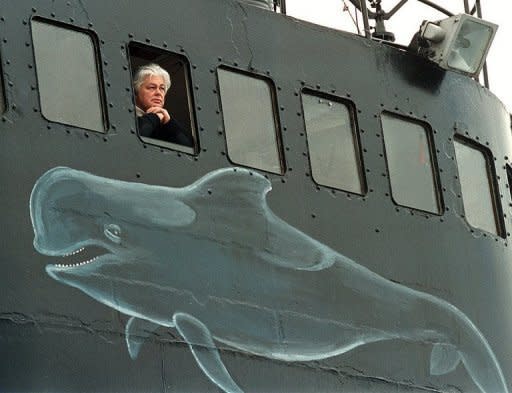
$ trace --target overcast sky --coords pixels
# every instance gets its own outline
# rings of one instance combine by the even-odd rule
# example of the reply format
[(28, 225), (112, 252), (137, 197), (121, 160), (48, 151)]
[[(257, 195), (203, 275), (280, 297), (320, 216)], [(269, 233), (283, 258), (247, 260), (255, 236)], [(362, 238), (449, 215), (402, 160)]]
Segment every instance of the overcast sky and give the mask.
[[(499, 25), (497, 33), (487, 59), (489, 72), (490, 86), (491, 91), (507, 106), (509, 112), (512, 112), (512, 62), (510, 53), (512, 46), (508, 39), (512, 38), (512, 0), (481, 0), (483, 18)], [(286, 0), (287, 13), (295, 17), (338, 29), (356, 32), (355, 26), (350, 16), (349, 12), (343, 11), (344, 0)], [(444, 19), (445, 15), (415, 0), (409, 0), (394, 16), (386, 25), (387, 30), (392, 31), (395, 35), (399, 43), (407, 45), (415, 32), (419, 29), (420, 24), (424, 19), (433, 20)], [(435, 0), (433, 1), (453, 13), (459, 13), (464, 11), (464, 0)], [(382, 0), (383, 9), (389, 12), (400, 0)], [(355, 15), (354, 8), (349, 0), (345, 0), (351, 14)], [(469, 0), (470, 5), (473, 5), (475, 0)], [(361, 18), (359, 20), (362, 28)]]

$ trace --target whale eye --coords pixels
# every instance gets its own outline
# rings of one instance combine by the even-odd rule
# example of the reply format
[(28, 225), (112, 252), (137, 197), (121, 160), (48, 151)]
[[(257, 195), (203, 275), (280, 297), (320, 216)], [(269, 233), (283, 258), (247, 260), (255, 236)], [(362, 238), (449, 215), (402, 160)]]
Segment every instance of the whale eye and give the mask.
[(117, 244), (121, 244), (121, 229), (118, 225), (114, 224), (105, 224), (104, 227), (104, 233), (107, 238), (113, 242)]

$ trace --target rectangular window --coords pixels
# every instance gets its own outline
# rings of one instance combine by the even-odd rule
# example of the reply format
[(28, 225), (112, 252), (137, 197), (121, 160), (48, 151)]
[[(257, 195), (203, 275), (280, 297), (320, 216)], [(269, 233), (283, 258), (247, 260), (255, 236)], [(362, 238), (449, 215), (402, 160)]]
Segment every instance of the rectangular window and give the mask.
[[(194, 105), (191, 90), (190, 66), (188, 60), (185, 56), (136, 42), (131, 42), (129, 46), (129, 54), (131, 67), (138, 128), (140, 138), (146, 143), (181, 151), (191, 154), (197, 153), (198, 147), (195, 119), (193, 109)], [(170, 85), (163, 95), (163, 102), (157, 104), (167, 111), (170, 120), (153, 118), (150, 114), (153, 97), (153, 93), (147, 89), (147, 83), (153, 76), (166, 78), (165, 73), (169, 78)], [(135, 81), (138, 76), (139, 80)]]
[(71, 27), (58, 26), (34, 18), (31, 23), (33, 43), (40, 100), (41, 112), (47, 120), (101, 132), (105, 131), (105, 120), (101, 79), (98, 70), (97, 41), (91, 32), (79, 31)]
[(497, 195), (497, 185), (495, 172), (491, 159), (491, 154), (484, 148), (464, 138), (457, 136), (454, 143), (461, 190), (466, 220), (471, 226), (499, 236), (503, 236), (503, 221), (500, 215), (501, 209)]
[(308, 91), (302, 93), (302, 101), (312, 174), (314, 180), (319, 184), (359, 194), (365, 194), (365, 184), (363, 174), (358, 140), (355, 130), (355, 117), (351, 107), (332, 97), (315, 95)]
[(440, 215), (442, 206), (435, 160), (431, 150), (432, 144), (431, 129), (426, 124), (387, 113), (383, 113), (381, 117), (385, 151), (392, 196), (396, 204)]
[(275, 107), (275, 94), (273, 84), (266, 79), (222, 68), (218, 68), (218, 79), (227, 145), (229, 158), (235, 163), (278, 174), (283, 174), (283, 168), (280, 151), (280, 145), (278, 135), (278, 125)]

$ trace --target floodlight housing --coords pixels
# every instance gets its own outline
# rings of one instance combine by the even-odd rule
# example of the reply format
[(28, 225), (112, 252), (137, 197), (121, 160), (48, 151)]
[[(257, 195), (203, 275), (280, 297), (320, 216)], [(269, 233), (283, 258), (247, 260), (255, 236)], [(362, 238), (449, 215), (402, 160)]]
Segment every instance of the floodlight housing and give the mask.
[(473, 77), (477, 77), (483, 67), (488, 51), (493, 40), (498, 27), (496, 24), (477, 18), (467, 14), (460, 14), (435, 22), (424, 21), (419, 32), (420, 43), (423, 43), (418, 51), (422, 55), (426, 56), (443, 68), (448, 70), (452, 70), (469, 75)]

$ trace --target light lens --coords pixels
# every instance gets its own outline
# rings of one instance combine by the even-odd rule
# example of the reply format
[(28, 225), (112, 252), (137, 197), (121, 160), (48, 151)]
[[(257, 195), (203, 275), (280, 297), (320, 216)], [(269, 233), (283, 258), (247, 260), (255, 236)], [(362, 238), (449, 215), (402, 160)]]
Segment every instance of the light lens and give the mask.
[(489, 45), (493, 35), (493, 30), (490, 26), (483, 24), (471, 19), (465, 19), (462, 24), (454, 41), (453, 46), (449, 54), (447, 63), (449, 67), (468, 73), (475, 73), (479, 68), (485, 56), (486, 51)]

